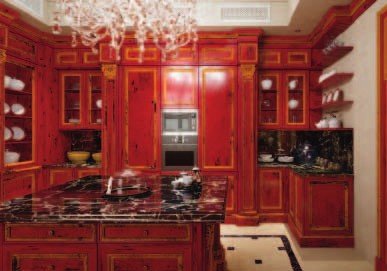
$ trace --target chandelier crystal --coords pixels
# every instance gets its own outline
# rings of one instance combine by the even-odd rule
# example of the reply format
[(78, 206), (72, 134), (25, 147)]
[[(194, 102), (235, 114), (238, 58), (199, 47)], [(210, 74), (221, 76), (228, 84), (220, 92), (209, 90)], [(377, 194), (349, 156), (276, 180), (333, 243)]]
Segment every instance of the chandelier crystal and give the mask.
[(179, 48), (192, 42), (194, 50), (198, 39), (197, 31), (196, 8), (196, 0), (91, 0), (54, 0), (56, 4), (53, 16), (53, 33), (58, 34), (62, 32), (61, 25), (68, 25), (72, 30), (72, 46), (76, 46), (79, 39), (82, 44), (91, 48), (94, 53), (98, 53), (97, 45), (101, 40), (109, 39), (111, 48), (116, 51), (116, 56), (119, 60), (119, 51), (124, 41), (126, 29), (128, 25), (132, 25), (140, 52), (140, 63), (145, 49), (145, 42), (150, 38), (161, 51), (163, 61), (169, 55), (176, 56)]

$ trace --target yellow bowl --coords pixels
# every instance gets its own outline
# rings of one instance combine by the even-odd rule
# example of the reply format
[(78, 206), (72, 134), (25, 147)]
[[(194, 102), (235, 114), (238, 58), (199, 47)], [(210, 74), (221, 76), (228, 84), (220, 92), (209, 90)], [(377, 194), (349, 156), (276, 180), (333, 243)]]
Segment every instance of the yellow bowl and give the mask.
[(94, 153), (93, 152), (92, 157), (96, 162), (97, 164), (101, 163), (102, 157), (102, 156), (101, 152), (97, 152), (99, 153)]
[(90, 153), (89, 152), (81, 151), (70, 151), (72, 152), (67, 152), (67, 156), (70, 161), (75, 164), (82, 164), (86, 163), (86, 160), (90, 157)]

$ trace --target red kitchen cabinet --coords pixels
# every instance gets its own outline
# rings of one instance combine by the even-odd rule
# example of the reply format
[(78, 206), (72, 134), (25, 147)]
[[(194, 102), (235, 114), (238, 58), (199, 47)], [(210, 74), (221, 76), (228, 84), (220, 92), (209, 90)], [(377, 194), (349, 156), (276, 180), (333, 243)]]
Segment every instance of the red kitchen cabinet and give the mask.
[(259, 104), (258, 117), (258, 126), (262, 128), (268, 128), (301, 129), (305, 129), (309, 128), (309, 71), (264, 71), (260, 73), (258, 82), (259, 96), (258, 100)]
[(164, 108), (198, 108), (198, 74), (197, 67), (189, 67), (170, 66), (162, 68), (161, 105)]
[(117, 245), (100, 245), (99, 255), (99, 259), (101, 259), (101, 271), (136, 271), (140, 270), (157, 271), (192, 271), (191, 254), (191, 250), (190, 245), (160, 245), (154, 244), (137, 246), (139, 245)]
[(353, 247), (354, 243), (353, 230), (353, 177), (348, 175), (327, 176), (311, 175), (303, 176), (293, 172), (290, 176), (290, 188), (289, 193), (290, 197), (289, 220), (289, 227), (302, 247)]
[(2, 200), (7, 200), (12, 199), (18, 197), (22, 197), (28, 194), (35, 192), (36, 183), (39, 176), (39, 170), (28, 170), (9, 174), (3, 174), (2, 177), (1, 187), (2, 189)]
[(43, 271), (47, 270), (64, 271), (72, 270), (83, 271), (93, 271), (97, 270), (97, 254), (95, 245), (77, 244), (76, 246), (72, 245), (55, 244), (32, 244), (28, 245), (25, 244), (21, 245), (10, 245), (4, 246), (3, 258), (4, 258), (3, 270), (16, 271)]
[(275, 69), (282, 68), (311, 68), (311, 50), (307, 49), (261, 49), (260, 54), (259, 63), (261, 68), (277, 68)]
[(232, 175), (228, 176), (228, 189), (227, 194), (226, 211), (226, 215), (232, 214), (236, 212), (237, 210), (237, 193), (237, 179), (235, 175)]
[(60, 98), (61, 99), (60, 106), (61, 117), (60, 124), (61, 129), (75, 130), (80, 129), (100, 129), (102, 121), (102, 80), (101, 73), (96, 71), (63, 71), (59, 73), (60, 79), (60, 84), (59, 88), (61, 93)]
[(160, 168), (159, 155), (160, 120), (159, 107), (159, 87), (160, 73), (158, 68), (154, 67), (127, 67), (124, 71), (124, 96), (125, 105), (123, 111), (125, 117), (124, 140), (124, 158), (125, 166), (136, 169), (145, 170)]
[(59, 66), (57, 67), (64, 66), (75, 65), (80, 64), (80, 58), (78, 50), (74, 49), (61, 49), (59, 50), (55, 50), (54, 54), (54, 58), (55, 66)]
[(49, 169), (49, 184), (52, 185), (57, 185), (61, 184), (80, 178), (91, 175), (100, 175), (101, 173), (101, 168), (56, 168), (54, 169)]
[(201, 166), (203, 170), (236, 170), (236, 146), (237, 142), (236, 135), (236, 84), (237, 72), (236, 67), (229, 67), (200, 67), (200, 74), (201, 112), (201, 128), (202, 133), (201, 152)]
[(199, 47), (199, 64), (202, 65), (237, 65), (238, 55), (237, 45), (231, 44), (200, 44)]
[(262, 213), (286, 213), (286, 205), (287, 199), (286, 195), (287, 187), (287, 182), (286, 169), (276, 168), (260, 168), (258, 177), (259, 187), (258, 189), (259, 193), (259, 208)]

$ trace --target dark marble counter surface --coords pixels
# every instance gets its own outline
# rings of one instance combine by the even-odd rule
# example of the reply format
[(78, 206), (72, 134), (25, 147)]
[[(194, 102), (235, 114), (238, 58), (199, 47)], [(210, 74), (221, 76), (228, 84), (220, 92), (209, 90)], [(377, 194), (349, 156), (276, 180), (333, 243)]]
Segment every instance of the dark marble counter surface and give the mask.
[(353, 173), (345, 172), (341, 171), (329, 170), (316, 167), (306, 167), (302, 165), (299, 165), (291, 163), (283, 163), (273, 162), (271, 163), (260, 163), (259, 162), (258, 167), (265, 168), (271, 168), (276, 167), (276, 168), (280, 167), (289, 168), (293, 170), (296, 173), (303, 176), (317, 176), (315, 175), (322, 176), (338, 176), (342, 175), (349, 176), (353, 176)]
[[(225, 206), (227, 186), (227, 178), (214, 178), (208, 177), (204, 178), (200, 194), (184, 190), (174, 190), (171, 185), (172, 177), (162, 177), (158, 176), (129, 178), (123, 180), (123, 186), (149, 187), (151, 192), (137, 198), (118, 200), (112, 200), (104, 197), (107, 188), (108, 178), (97, 176), (89, 176), (62, 185), (56, 186), (34, 194), (1, 203), (0, 208), (0, 222), (48, 222), (52, 223), (67, 222), (85, 222), (89, 221), (100, 222), (151, 223), (157, 223), (170, 222), (174, 223), (197, 222), (223, 222), (225, 215)], [(116, 179), (113, 183), (113, 189), (120, 182)]]

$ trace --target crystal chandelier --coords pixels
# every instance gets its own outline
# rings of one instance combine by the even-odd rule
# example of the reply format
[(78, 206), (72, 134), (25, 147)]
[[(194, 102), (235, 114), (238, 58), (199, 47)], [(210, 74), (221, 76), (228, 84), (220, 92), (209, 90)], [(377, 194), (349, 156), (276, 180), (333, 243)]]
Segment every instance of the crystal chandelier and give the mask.
[(147, 39), (151, 39), (156, 46), (161, 50), (163, 61), (169, 55), (176, 56), (179, 48), (192, 42), (194, 50), (198, 39), (196, 15), (196, 0), (94, 0), (53, 0), (56, 4), (53, 16), (53, 33), (58, 34), (62, 32), (61, 25), (68, 25), (72, 30), (72, 46), (76, 46), (79, 39), (82, 44), (91, 48), (94, 53), (98, 53), (97, 46), (98, 42), (106, 39), (110, 39), (110, 45), (112, 49), (116, 51), (116, 56), (119, 60), (119, 51), (124, 41), (126, 28), (129, 24), (133, 26), (140, 53), (139, 61), (141, 62)]

